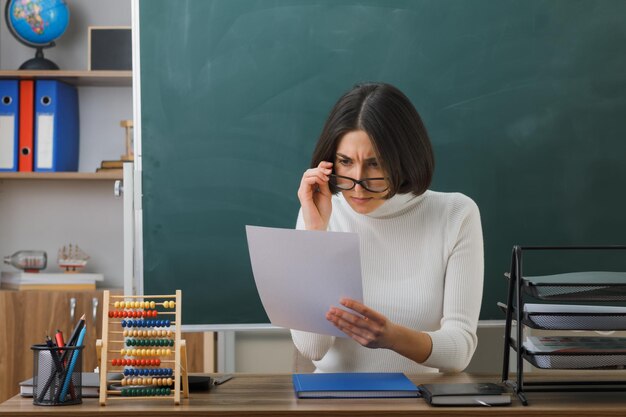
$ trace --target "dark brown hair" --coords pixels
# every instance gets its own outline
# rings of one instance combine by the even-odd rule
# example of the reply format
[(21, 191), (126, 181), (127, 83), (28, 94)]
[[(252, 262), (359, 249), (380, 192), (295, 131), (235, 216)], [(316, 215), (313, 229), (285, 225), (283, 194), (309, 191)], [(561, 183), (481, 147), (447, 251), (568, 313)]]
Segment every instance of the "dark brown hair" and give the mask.
[[(357, 130), (365, 131), (370, 138), (379, 163), (389, 178), (390, 188), (385, 198), (389, 198), (398, 193), (402, 194), (411, 192), (419, 196), (430, 187), (434, 170), (434, 157), (429, 137), (419, 114), (408, 98), (398, 89), (391, 85), (383, 83), (358, 84), (340, 98), (331, 111), (325, 123), (312, 156), (311, 167), (317, 167), (321, 161), (334, 162), (338, 142), (346, 133)], [(331, 192), (336, 194), (340, 191), (331, 184)]]

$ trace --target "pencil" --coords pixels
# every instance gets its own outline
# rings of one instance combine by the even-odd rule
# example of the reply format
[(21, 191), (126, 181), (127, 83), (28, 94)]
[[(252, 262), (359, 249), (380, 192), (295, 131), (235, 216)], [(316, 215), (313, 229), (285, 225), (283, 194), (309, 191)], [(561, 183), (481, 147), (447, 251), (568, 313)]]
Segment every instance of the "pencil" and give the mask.
[[(85, 324), (85, 314), (83, 314), (77, 323), (72, 333), (70, 338), (67, 343), (67, 346), (74, 346), (76, 343), (78, 339), (80, 333)], [(70, 350), (66, 349), (63, 353), (62, 358), (62, 362), (65, 363), (66, 357), (68, 353)]]
[(73, 349), (72, 357), (70, 361), (69, 366), (65, 374), (64, 379), (63, 387), (58, 396), (58, 400), (65, 403), (65, 401), (72, 377), (73, 371), (79, 356), (80, 356), (80, 347), (82, 346), (86, 331), (86, 326), (83, 326), (81, 330), (78, 338), (75, 345), (77, 349)]

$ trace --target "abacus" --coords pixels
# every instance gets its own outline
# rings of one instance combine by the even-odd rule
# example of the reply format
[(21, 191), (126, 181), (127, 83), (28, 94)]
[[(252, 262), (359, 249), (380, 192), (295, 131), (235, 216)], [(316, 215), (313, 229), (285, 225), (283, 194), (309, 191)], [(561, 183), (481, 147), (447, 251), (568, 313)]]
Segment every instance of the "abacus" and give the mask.
[[(110, 295), (110, 291), (103, 291), (103, 315), (102, 338), (100, 345), (100, 384), (99, 401), (101, 405), (106, 405), (107, 399), (173, 399), (176, 405), (180, 404), (181, 381), (184, 399), (189, 397), (187, 380), (185, 340), (181, 340), (181, 291), (177, 290), (175, 295), (146, 295), (140, 296)], [(109, 380), (107, 376), (109, 370), (122, 372), (122, 380)], [(108, 389), (111, 383), (122, 385), (120, 390)], [(113, 329), (119, 325), (121, 330)], [(174, 389), (169, 388), (174, 384)]]

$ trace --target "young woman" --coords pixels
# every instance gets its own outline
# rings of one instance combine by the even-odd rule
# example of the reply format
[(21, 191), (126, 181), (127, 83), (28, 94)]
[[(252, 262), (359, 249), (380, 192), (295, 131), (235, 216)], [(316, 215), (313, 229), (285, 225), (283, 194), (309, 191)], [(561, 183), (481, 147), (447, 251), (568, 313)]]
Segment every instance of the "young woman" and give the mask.
[(471, 199), (459, 193), (441, 193), (428, 190), (434, 170), (434, 159), (429, 137), (418, 113), (405, 95), (392, 85), (377, 83), (358, 85), (341, 97), (330, 113), (313, 154), (311, 168), (304, 173), (298, 192), (301, 207), (297, 224), (297, 229), (352, 232), (359, 233), (364, 297), (365, 304), (351, 299), (338, 300), (338, 306), (329, 308), (326, 318), (347, 335), (343, 338), (292, 330), (292, 338), (298, 350), (315, 364), (318, 372), (363, 372), (368, 371), (416, 373), (461, 371), (468, 365), (477, 345), (476, 328), (481, 305), (483, 278), (483, 242), (479, 210)]

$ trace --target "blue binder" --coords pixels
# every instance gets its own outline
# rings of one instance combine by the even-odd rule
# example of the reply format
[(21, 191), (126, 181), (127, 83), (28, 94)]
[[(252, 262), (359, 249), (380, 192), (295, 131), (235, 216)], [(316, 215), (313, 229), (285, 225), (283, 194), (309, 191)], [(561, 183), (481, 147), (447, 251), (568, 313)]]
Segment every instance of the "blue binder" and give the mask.
[(35, 147), (34, 170), (42, 172), (78, 171), (79, 142), (79, 120), (77, 91), (75, 87), (56, 80), (37, 80), (35, 86)]
[(402, 373), (366, 373), (325, 373), (303, 374), (293, 374), (293, 380), (294, 390), (298, 398), (390, 398), (419, 397), (420, 393), (417, 387)]
[(0, 171), (18, 171), (18, 133), (19, 119), (18, 115), (19, 103), (19, 84), (17, 80), (0, 80)]

